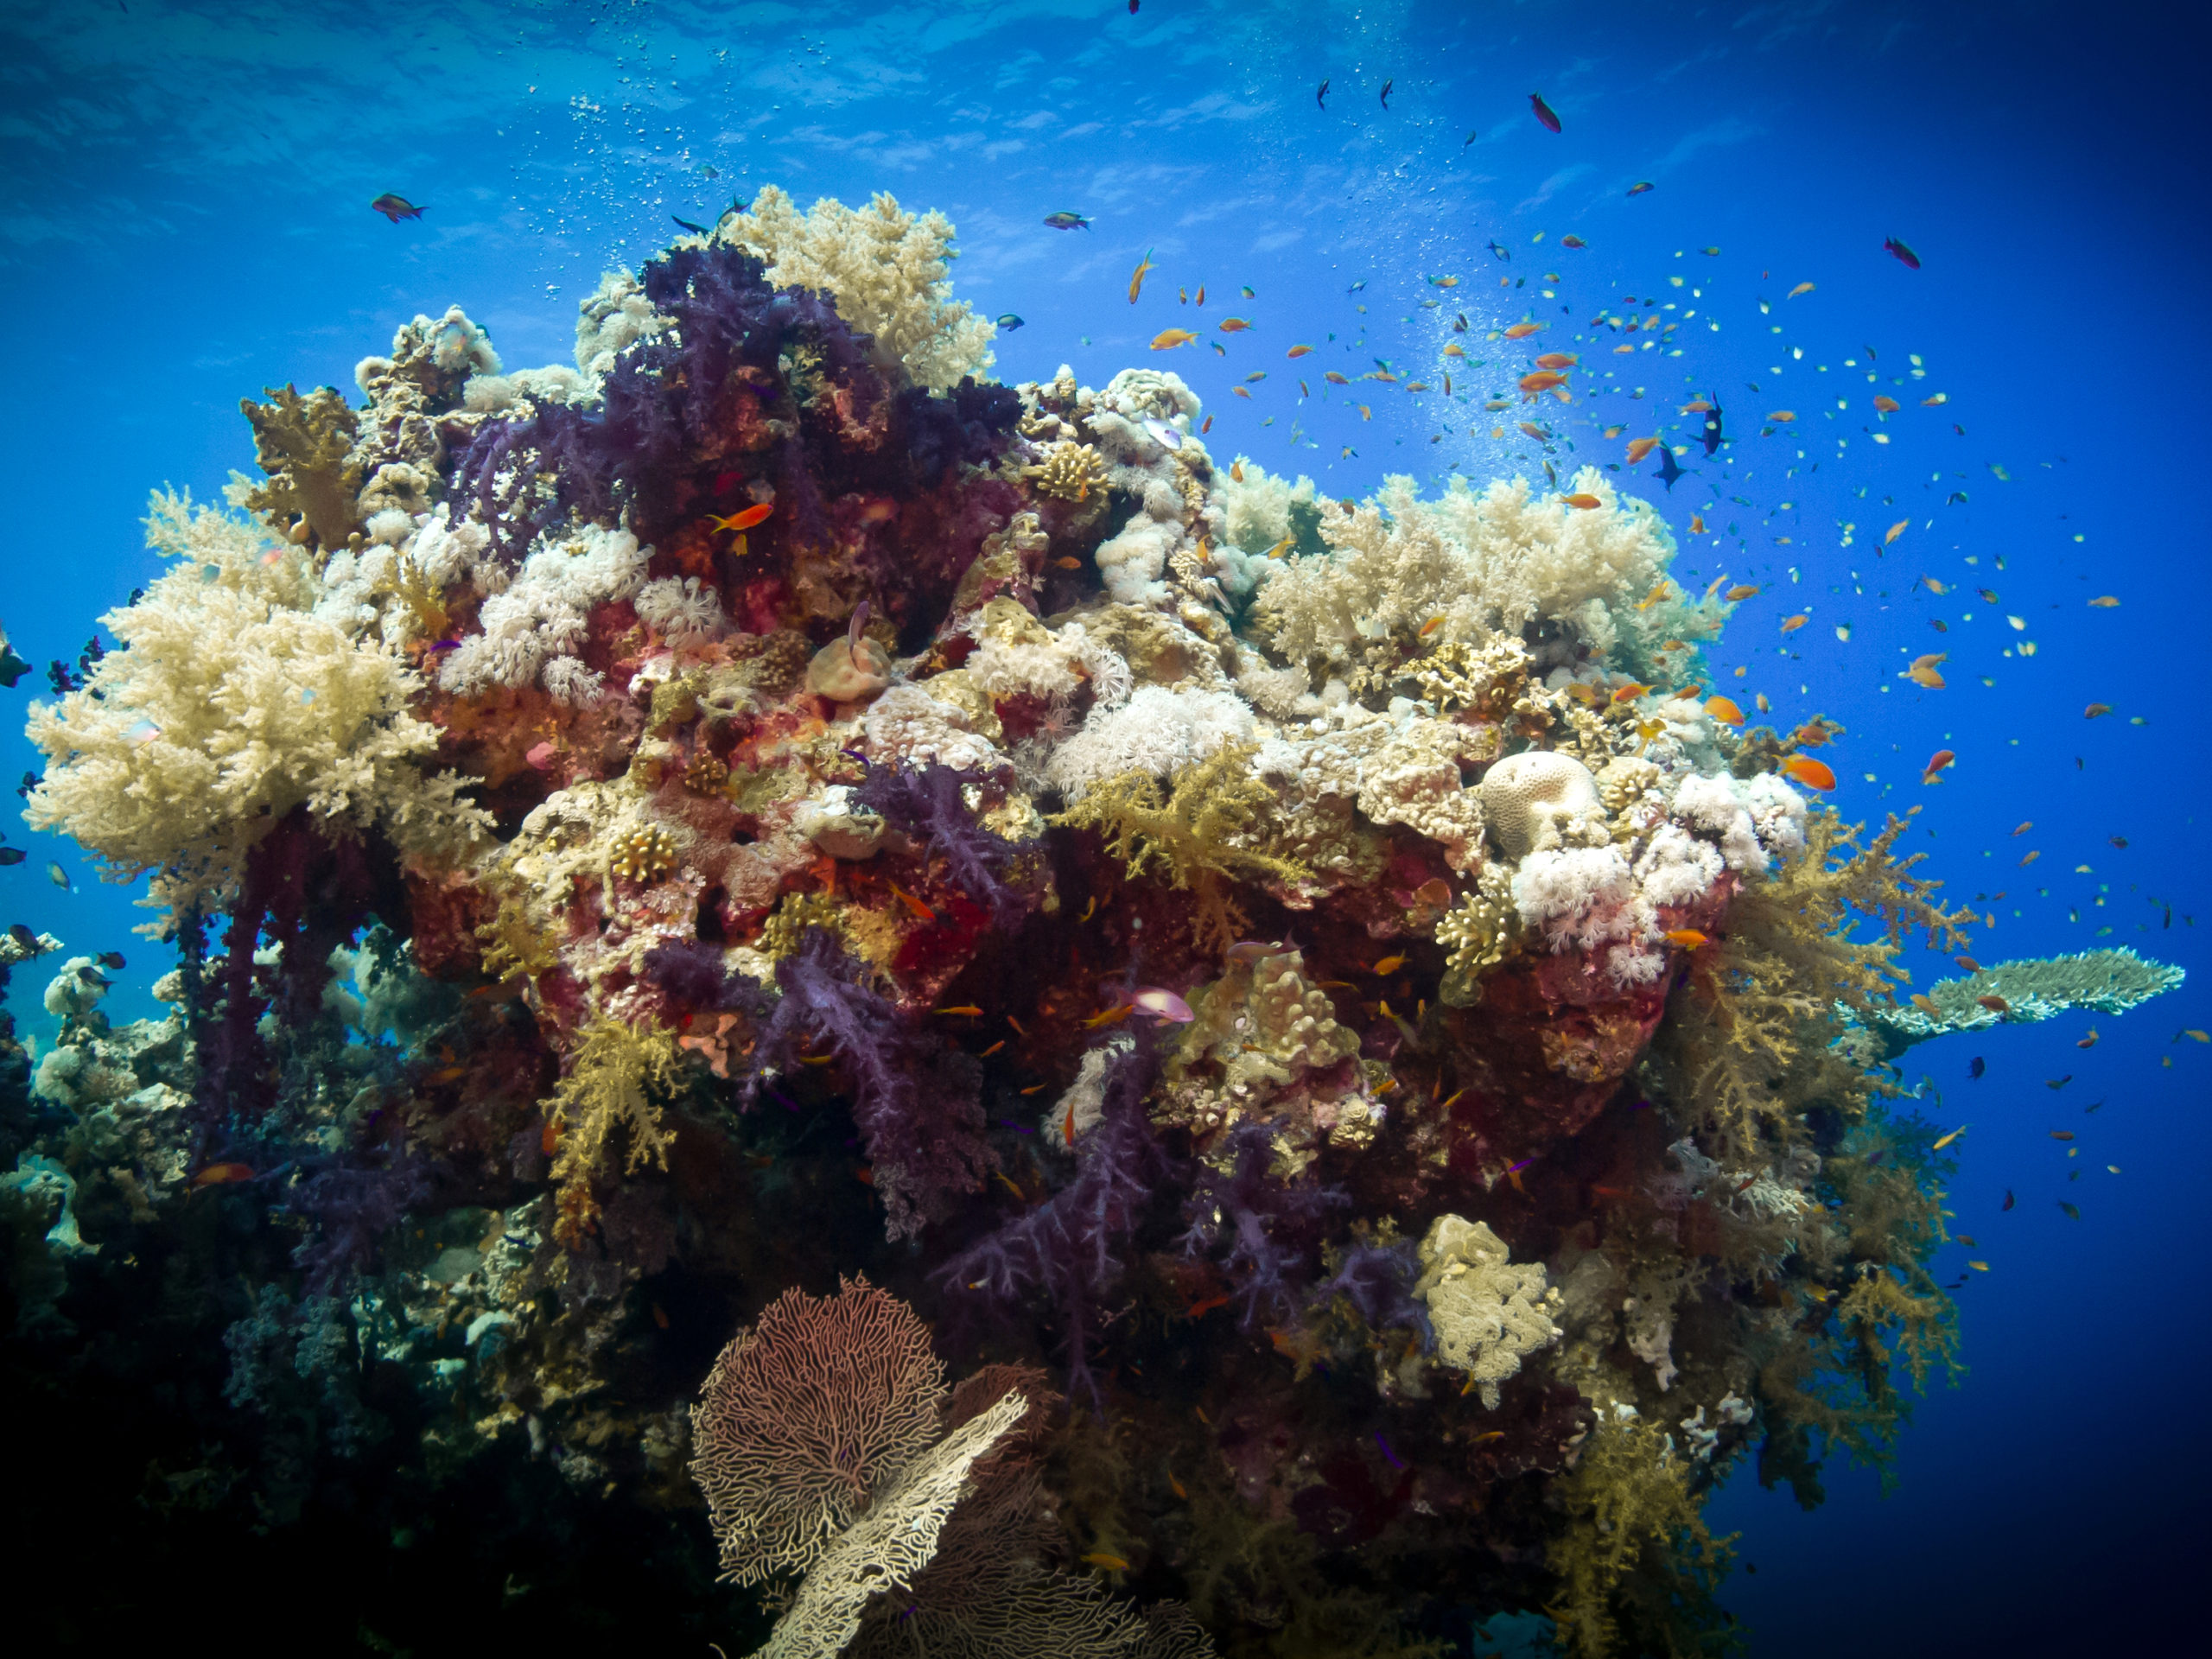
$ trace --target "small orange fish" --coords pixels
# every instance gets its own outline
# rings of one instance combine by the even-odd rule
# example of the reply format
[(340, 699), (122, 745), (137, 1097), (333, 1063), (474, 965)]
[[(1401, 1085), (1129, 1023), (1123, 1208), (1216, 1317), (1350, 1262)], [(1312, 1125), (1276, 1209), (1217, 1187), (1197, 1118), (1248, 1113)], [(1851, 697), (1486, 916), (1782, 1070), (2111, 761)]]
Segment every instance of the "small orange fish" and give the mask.
[(1897, 401), (1884, 395), (1878, 395), (1873, 400), (1874, 407), (1882, 413), (1898, 412), (1902, 405)]
[(1233, 334), (1247, 331), (1253, 326), (1249, 321), (1232, 316), (1223, 320), (1217, 326), (1221, 332)]
[(1403, 955), (1390, 955), (1374, 963), (1371, 971), (1377, 976), (1386, 976), (1395, 972), (1404, 965), (1407, 959)]
[(1647, 610), (1667, 596), (1671, 590), (1671, 582), (1663, 577), (1636, 607), (1639, 612)]
[(1803, 747), (1823, 747), (1831, 741), (1827, 728), (1817, 720), (1806, 723), (1791, 734), (1791, 741)]
[(1110, 1024), (1118, 1023), (1128, 1017), (1132, 1004), (1120, 1003), (1087, 1019), (1084, 1022), (1086, 1027), (1094, 1029)]
[(984, 1012), (980, 1006), (971, 1004), (935, 1007), (931, 1010), (933, 1014), (950, 1016), (969, 1017), (978, 1017)]
[(194, 1189), (251, 1179), (256, 1173), (249, 1166), (241, 1162), (225, 1162), (207, 1166), (194, 1177), (191, 1185)]
[(1719, 723), (1732, 727), (1738, 727), (1744, 723), (1745, 717), (1739, 706), (1724, 696), (1715, 695), (1707, 700), (1704, 708), (1708, 715)]
[(1793, 410), (1783, 410), (1771, 412), (1767, 417), (1769, 422), (1782, 424), (1793, 423), (1796, 417)]
[(1424, 623), (1419, 631), (1419, 637), (1425, 639), (1433, 635), (1443, 625), (1446, 620), (1440, 613)]
[(1128, 287), (1128, 299), (1131, 305), (1137, 304), (1144, 276), (1154, 268), (1151, 259), (1151, 249), (1147, 253), (1133, 274)]
[(1932, 782), (1940, 772), (1952, 765), (1955, 758), (1955, 752), (1945, 749), (1936, 751), (1930, 758), (1924, 770), (1923, 782)]
[(1586, 492), (1563, 495), (1560, 498), (1563, 505), (1582, 511), (1593, 510), (1602, 506), (1600, 499)]
[(1923, 994), (1913, 994), (1909, 1000), (1916, 1007), (1933, 1017), (1942, 1018), (1942, 1009), (1933, 998)]
[(760, 504), (732, 515), (709, 518), (709, 523), (714, 531), (742, 533), (765, 522), (772, 513), (772, 504)]
[(2089, 607), (2100, 608), (2117, 608), (2120, 602), (2114, 595), (2101, 595), (2087, 601)]
[(2038, 860), (2040, 856), (2040, 849), (2031, 849), (2018, 861), (2018, 868), (2024, 868)]
[(1547, 370), (1561, 370), (1572, 367), (1579, 362), (1579, 354), (1554, 352), (1542, 354), (1534, 359), (1538, 368)]
[(2025, 833), (2033, 828), (2033, 821), (2024, 821), (2009, 834), (2015, 837)]
[(1906, 671), (1906, 676), (1925, 689), (1943, 689), (1946, 683), (1937, 669), (1947, 658), (1947, 653), (1930, 653), (1916, 659)]
[(1679, 929), (1668, 931), (1664, 935), (1667, 941), (1675, 945), (1692, 950), (1700, 948), (1708, 943), (1707, 936), (1694, 929)]
[(1641, 437), (1630, 441), (1627, 447), (1626, 460), (1629, 464), (1635, 465), (1643, 460), (1660, 442), (1656, 437)]
[(1963, 970), (1969, 973), (1980, 972), (1980, 965), (1977, 960), (1968, 956), (1961, 954), (1955, 957), (1955, 963)]
[(1792, 632), (1806, 626), (1809, 620), (1808, 613), (1799, 613), (1783, 620), (1780, 626), (1780, 631), (1784, 633)]
[(1154, 351), (1171, 349), (1190, 343), (1199, 337), (1193, 332), (1179, 328), (1170, 328), (1162, 331), (1153, 339), (1150, 348)]
[(1761, 588), (1755, 585), (1738, 585), (1729, 589), (1723, 596), (1728, 602), (1739, 602), (1758, 594)]
[(1248, 389), (1242, 385), (1231, 386), (1231, 393), (1249, 400), (1251, 398), (1251, 394)]
[(1122, 1558), (1103, 1552), (1092, 1552), (1079, 1558), (1086, 1564), (1111, 1572), (1127, 1572), (1129, 1564)]
[(1526, 435), (1540, 442), (1548, 441), (1550, 435), (1548, 430), (1537, 423), (1528, 422), (1517, 423), (1519, 429)]
[(1837, 782), (1834, 772), (1823, 763), (1807, 756), (1795, 754), (1783, 758), (1780, 769), (1791, 779), (1816, 791), (1829, 791), (1835, 789)]
[(1211, 415), (1207, 415), (1201, 424), (1200, 433), (1202, 436), (1210, 432), (1214, 418)]
[(1539, 371), (1522, 377), (1516, 384), (1522, 393), (1530, 396), (1563, 384), (1567, 378), (1564, 374), (1552, 371)]
[(1540, 331), (1544, 325), (1531, 321), (1525, 321), (1510, 326), (1503, 331), (1505, 338), (1516, 340), (1526, 338)]
[(650, 1312), (657, 1327), (662, 1330), (670, 1329), (671, 1322), (669, 1317), (662, 1306), (657, 1301), (650, 1304)]
[(540, 1151), (544, 1155), (550, 1156), (557, 1151), (562, 1134), (561, 1125), (556, 1122), (550, 1121), (543, 1128), (540, 1137)]
[(2090, 702), (2085, 709), (2085, 718), (2094, 719), (2111, 713), (2111, 706), (2098, 702)]
[(1900, 520), (1892, 524), (1885, 534), (1883, 544), (1885, 547), (1894, 543), (1904, 531), (1909, 526), (1909, 520)]
[(1653, 688), (1647, 683), (1631, 683), (1616, 689), (1611, 694), (1611, 700), (1613, 704), (1618, 705), (1628, 703), (1648, 694)]
[(1230, 471), (1233, 480), (1241, 483), (1244, 481), (1244, 475), (1240, 459), (1233, 463)]
[(1071, 1148), (1076, 1143), (1075, 1120), (1075, 1108), (1071, 1103), (1065, 1117), (1062, 1127), (1065, 1144)]
[(1189, 1494), (1171, 1470), (1167, 1474), (1167, 1481), (1172, 1491), (1179, 1501), (1187, 1501)]
[(1342, 385), (1347, 385), (1351, 384), (1349, 378), (1338, 372), (1332, 370), (1324, 372), (1323, 378), (1329, 383)]
[(2075, 1046), (2081, 1049), (2088, 1049), (2094, 1046), (2099, 1040), (2099, 1033), (2093, 1027), (2083, 1039), (2077, 1039)]
[(892, 893), (903, 902), (918, 919), (931, 922), (938, 920), (937, 913), (925, 903), (895, 884), (890, 884)]
[(1694, 513), (1689, 527), (1690, 532), (1694, 535), (1701, 535), (1706, 533), (1706, 527), (1700, 514)]
[(863, 1184), (873, 1187), (875, 1182), (874, 1173), (871, 1165), (862, 1165), (855, 1167), (854, 1173), (855, 1179)]
[(1075, 570), (1082, 568), (1082, 561), (1072, 556), (1064, 556), (1054, 561), (1055, 566), (1065, 570)]
[(1287, 357), (1294, 359), (1313, 353), (1317, 348), (1310, 345), (1301, 343), (1294, 345), (1287, 351)]
[(1186, 1316), (1196, 1319), (1217, 1308), (1226, 1306), (1231, 1300), (1230, 1294), (1224, 1292), (1201, 1300), (1192, 1304), (1186, 1311)]

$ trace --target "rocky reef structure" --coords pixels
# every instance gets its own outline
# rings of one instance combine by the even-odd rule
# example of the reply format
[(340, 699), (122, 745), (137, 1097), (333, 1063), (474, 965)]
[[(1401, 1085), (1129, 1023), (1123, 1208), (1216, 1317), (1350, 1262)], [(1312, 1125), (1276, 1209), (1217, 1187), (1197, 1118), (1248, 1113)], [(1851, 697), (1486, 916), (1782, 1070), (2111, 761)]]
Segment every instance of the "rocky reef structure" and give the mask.
[[(118, 645), (29, 726), (48, 763), (29, 812), (150, 887), (178, 958), (167, 1020), (108, 1028), (92, 957), (65, 959), (48, 997), (64, 1033), (35, 1069), (0, 1041), (17, 1325), (60, 1344), (77, 1274), (225, 1338), (230, 1438), (169, 1470), (172, 1507), (243, 1505), (282, 1529), (368, 1446), (389, 1446), (423, 1492), (487, 1491), (668, 1514), (726, 1569), (748, 1590), (712, 1605), (786, 1653), (1063, 1654), (1421, 1654), (1486, 1613), (1543, 1612), (1579, 1654), (1698, 1650), (1720, 1630), (1700, 1499), (1739, 1458), (1814, 1502), (1827, 1456), (1885, 1457), (1910, 1391), (1955, 1363), (1955, 1310), (1930, 1274), (1949, 1162), (1885, 1065), (1899, 1046), (2043, 979), (2018, 963), (1902, 1003), (1910, 938), (1963, 950), (1962, 922), (1894, 846), (1807, 802), (1778, 769), (1800, 739), (1733, 730), (1699, 700), (1727, 604), (1676, 587), (1664, 522), (1593, 467), (1560, 495), (1516, 480), (1343, 501), (1207, 447), (1198, 397), (1172, 372), (1005, 386), (982, 379), (990, 328), (950, 297), (950, 226), (881, 198), (860, 213), (767, 192), (585, 302), (574, 365), (511, 373), (460, 309), (409, 323), (343, 393), (285, 390), (248, 407), (264, 479), (235, 482), (227, 511), (156, 496), (148, 532), (170, 569), (105, 624)], [(2035, 994), (2105, 1007), (2074, 974)], [(62, 947), (1, 943), (0, 970)]]

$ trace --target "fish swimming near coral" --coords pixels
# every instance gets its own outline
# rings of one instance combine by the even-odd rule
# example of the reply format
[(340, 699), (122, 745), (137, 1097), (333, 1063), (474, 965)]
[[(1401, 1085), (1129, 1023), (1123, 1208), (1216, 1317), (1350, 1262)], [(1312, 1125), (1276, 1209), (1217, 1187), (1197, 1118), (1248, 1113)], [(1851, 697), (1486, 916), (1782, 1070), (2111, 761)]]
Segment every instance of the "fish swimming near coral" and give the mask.
[(683, 219), (679, 216), (671, 214), (671, 219), (682, 228), (691, 234), (703, 236), (710, 234), (709, 227)]
[(721, 516), (710, 516), (708, 522), (713, 531), (743, 533), (765, 522), (773, 512), (772, 504), (763, 503), (743, 510), (734, 514)]
[(1150, 349), (1156, 351), (1173, 349), (1190, 343), (1200, 337), (1192, 331), (1179, 328), (1169, 328), (1160, 332), (1150, 343)]
[(1025, 320), (1016, 314), (1009, 312), (999, 315), (995, 320), (998, 327), (1004, 332), (1011, 333), (1025, 326)]
[(1133, 274), (1128, 285), (1128, 301), (1133, 305), (1137, 303), (1145, 276), (1154, 268), (1152, 260), (1153, 250), (1149, 248)]
[(1670, 448), (1662, 446), (1658, 450), (1661, 469), (1658, 473), (1648, 476), (1662, 480), (1669, 492), (1676, 480), (1684, 474), (1684, 469), (1681, 467)]
[(397, 224), (403, 219), (420, 219), (427, 207), (412, 204), (397, 194), (387, 192), (374, 199), (370, 205), (372, 210), (387, 217), (389, 221)]

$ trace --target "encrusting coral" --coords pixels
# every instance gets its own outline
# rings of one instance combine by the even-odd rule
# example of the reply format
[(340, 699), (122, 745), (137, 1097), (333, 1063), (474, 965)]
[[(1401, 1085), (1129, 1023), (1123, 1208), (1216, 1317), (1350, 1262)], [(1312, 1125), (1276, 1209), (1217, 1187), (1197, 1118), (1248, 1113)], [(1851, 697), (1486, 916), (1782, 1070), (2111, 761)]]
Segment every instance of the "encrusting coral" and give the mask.
[[(1897, 849), (1902, 819), (1866, 837), (1784, 781), (1785, 741), (1735, 730), (1682, 691), (1730, 608), (1678, 588), (1662, 515), (1586, 467), (1566, 498), (1518, 479), (1346, 501), (1209, 447), (1199, 396), (1171, 372), (988, 382), (990, 324), (950, 294), (950, 223), (880, 197), (858, 212), (765, 190), (584, 302), (573, 364), (511, 371), (459, 308), (406, 322), (354, 384), (248, 406), (265, 481), (238, 480), (226, 513), (157, 495), (148, 534), (171, 566), (105, 623), (117, 643), (29, 723), (48, 764), (29, 807), (167, 905), (166, 1017), (111, 1027), (99, 957), (8, 935), (0, 972), (49, 954), (58, 1039), (32, 1060), (0, 1017), (0, 1198), (25, 1341), (64, 1342), (80, 1281), (162, 1332), (165, 1369), (198, 1330), (228, 1372), (171, 1392), (239, 1406), (185, 1446), (258, 1437), (218, 1484), (281, 1525), (371, 1444), (416, 1503), (497, 1490), (495, 1465), (574, 1538), (557, 1502), (628, 1501), (671, 1561), (705, 1547), (681, 1473), (696, 1469), (725, 1572), (749, 1592), (782, 1580), (766, 1653), (1414, 1654), (1464, 1613), (1548, 1613), (1573, 1652), (1688, 1651), (1720, 1630), (1702, 1497), (1756, 1445), (1759, 1476), (1816, 1502), (1827, 1457), (1888, 1458), (1915, 1390), (1956, 1366), (1956, 1312), (1931, 1271), (1953, 1162), (1886, 1063), (1938, 1032), (2136, 1005), (2180, 975), (2124, 952), (1993, 966), (1910, 995), (1901, 953), (1917, 937), (1960, 951), (1967, 922)], [(688, 1427), (682, 1403), (734, 1324)]]

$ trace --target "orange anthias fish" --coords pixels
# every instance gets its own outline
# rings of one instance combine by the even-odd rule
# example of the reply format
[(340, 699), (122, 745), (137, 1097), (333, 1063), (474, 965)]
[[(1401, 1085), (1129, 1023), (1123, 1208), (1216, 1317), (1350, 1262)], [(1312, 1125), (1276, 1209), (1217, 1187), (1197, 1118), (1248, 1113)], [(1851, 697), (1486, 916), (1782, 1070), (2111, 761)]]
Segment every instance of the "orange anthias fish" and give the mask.
[(1793, 410), (1783, 410), (1771, 412), (1767, 418), (1770, 422), (1777, 423), (1789, 423), (1794, 422), (1796, 417)]
[(1531, 321), (1525, 321), (1510, 326), (1502, 332), (1505, 338), (1517, 340), (1529, 336), (1540, 331), (1545, 325)]
[(1806, 723), (1791, 734), (1791, 741), (1803, 747), (1822, 747), (1831, 741), (1830, 729), (1818, 719)]
[(1287, 357), (1294, 359), (1313, 353), (1317, 348), (1310, 345), (1301, 343), (1294, 345), (1287, 351)]
[(710, 517), (708, 523), (715, 532), (727, 531), (742, 533), (762, 524), (772, 514), (772, 504), (760, 504), (732, 515)]
[(894, 883), (890, 885), (890, 890), (909, 910), (919, 920), (933, 922), (938, 919), (937, 913), (925, 903)]
[(1955, 759), (1955, 752), (1947, 749), (1936, 752), (1924, 767), (1923, 783), (1931, 782), (1944, 770), (1951, 766)]
[(1784, 620), (1782, 623), (1780, 631), (1784, 633), (1792, 632), (1806, 626), (1809, 620), (1808, 613), (1798, 613)]
[(2094, 719), (2111, 713), (2111, 706), (2099, 702), (2090, 702), (2085, 709), (2085, 718)]
[(1194, 341), (1199, 336), (1192, 331), (1178, 328), (1170, 328), (1162, 331), (1152, 340), (1150, 349), (1157, 351), (1174, 348)]
[(1747, 584), (1732, 587), (1722, 597), (1729, 602), (1740, 602), (1756, 595), (1762, 590), (1758, 586)]
[(1709, 943), (1707, 936), (1695, 929), (1679, 929), (1668, 931), (1664, 936), (1667, 941), (1680, 947), (1694, 950), (1702, 947)]
[(1381, 959), (1373, 964), (1371, 971), (1379, 976), (1385, 976), (1393, 973), (1404, 965), (1407, 959), (1403, 955), (1392, 955)]
[(2011, 1004), (2003, 996), (1992, 994), (1980, 996), (1975, 999), (1979, 1006), (1993, 1013), (2002, 1014), (2011, 1011)]
[(1947, 653), (1929, 653), (1916, 659), (1906, 671), (1906, 676), (1925, 689), (1944, 689), (1946, 682), (1938, 671), (1939, 665), (1947, 659)]
[(1656, 437), (1641, 437), (1630, 441), (1627, 448), (1626, 459), (1629, 464), (1633, 465), (1640, 462), (1658, 443), (1659, 440)]
[(1745, 718), (1740, 708), (1730, 699), (1723, 696), (1717, 695), (1707, 700), (1704, 708), (1708, 715), (1719, 723), (1734, 727), (1742, 725)]
[(1831, 791), (1836, 788), (1837, 779), (1833, 771), (1823, 763), (1805, 755), (1793, 754), (1784, 758), (1781, 763), (1781, 770), (1796, 781), (1816, 791)]
[(207, 1166), (194, 1177), (191, 1185), (194, 1189), (251, 1179), (255, 1173), (250, 1166), (240, 1162), (225, 1162)]
[(1348, 377), (1337, 371), (1332, 370), (1325, 372), (1323, 377), (1325, 382), (1340, 385), (1349, 385), (1351, 382)]
[(1885, 532), (1883, 542), (1885, 547), (1893, 543), (1904, 531), (1909, 526), (1909, 520), (1900, 520), (1893, 524)]
[(1579, 360), (1579, 354), (1554, 352), (1540, 355), (1534, 359), (1538, 368), (1548, 370), (1563, 370), (1575, 365)]
[(1563, 505), (1579, 510), (1586, 511), (1597, 509), (1602, 505), (1600, 499), (1586, 492), (1563, 495), (1560, 498)]
[(1706, 526), (1700, 514), (1694, 513), (1689, 527), (1691, 535), (1702, 535), (1706, 533)]
[(1248, 320), (1232, 316), (1224, 319), (1217, 326), (1220, 332), (1233, 334), (1247, 331), (1254, 325)]
[(1092, 1552), (1079, 1558), (1086, 1564), (1111, 1572), (1126, 1572), (1129, 1567), (1128, 1561), (1117, 1556), (1103, 1552)]
[(1551, 435), (1548, 430), (1537, 423), (1528, 422), (1522, 422), (1517, 423), (1519, 429), (1529, 437), (1541, 442), (1548, 441)]
[(1151, 260), (1152, 250), (1148, 249), (1132, 276), (1128, 288), (1128, 301), (1133, 305), (1138, 302), (1144, 276), (1154, 268)]
[(1902, 405), (1897, 401), (1885, 395), (1877, 395), (1873, 400), (1874, 407), (1882, 413), (1899, 412)]

